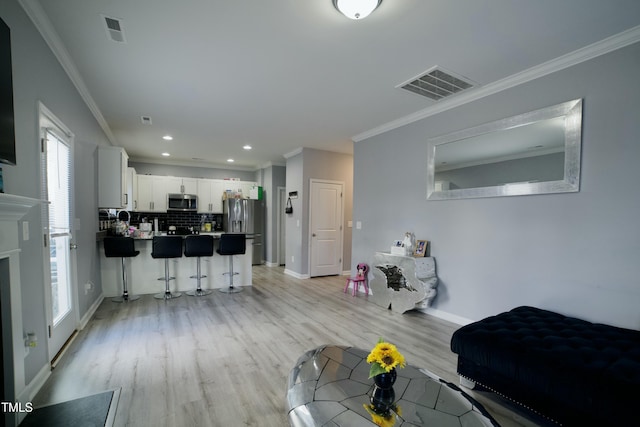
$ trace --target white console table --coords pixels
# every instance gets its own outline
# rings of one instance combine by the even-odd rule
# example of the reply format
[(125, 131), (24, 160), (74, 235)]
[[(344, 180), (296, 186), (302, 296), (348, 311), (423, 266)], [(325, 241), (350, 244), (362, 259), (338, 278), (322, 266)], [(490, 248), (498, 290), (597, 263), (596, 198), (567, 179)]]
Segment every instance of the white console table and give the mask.
[(438, 279), (436, 274), (435, 261), (434, 257), (414, 257), (377, 252), (372, 259), (370, 271), (373, 277), (369, 283), (372, 294), (370, 298), (375, 303), (386, 308), (390, 308), (395, 312), (403, 313), (409, 310), (425, 308), (429, 306), (436, 295), (436, 290)]

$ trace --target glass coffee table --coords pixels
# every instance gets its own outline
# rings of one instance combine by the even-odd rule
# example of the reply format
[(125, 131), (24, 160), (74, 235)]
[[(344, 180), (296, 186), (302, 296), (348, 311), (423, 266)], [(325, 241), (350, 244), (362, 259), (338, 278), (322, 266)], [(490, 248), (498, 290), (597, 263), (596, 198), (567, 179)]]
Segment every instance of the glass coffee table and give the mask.
[[(309, 351), (301, 356), (289, 374), (287, 396), (287, 408), (290, 425), (295, 427), (326, 426), (336, 427), (341, 426), (375, 426), (372, 414), (368, 409), (372, 392), (374, 388), (373, 380), (368, 378), (370, 366), (365, 360), (369, 352), (358, 348), (326, 345)], [(480, 404), (453, 384), (446, 382), (426, 370), (407, 365), (404, 369), (397, 369), (397, 379), (393, 387), (399, 415), (394, 412), (395, 423), (384, 425), (403, 426), (476, 427), (500, 426)]]

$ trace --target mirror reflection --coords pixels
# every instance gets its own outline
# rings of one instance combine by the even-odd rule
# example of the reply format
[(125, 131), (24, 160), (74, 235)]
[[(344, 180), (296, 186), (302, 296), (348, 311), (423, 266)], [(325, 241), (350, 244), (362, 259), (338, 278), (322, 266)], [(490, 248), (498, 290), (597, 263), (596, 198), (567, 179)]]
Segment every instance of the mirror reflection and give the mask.
[(581, 115), (581, 99), (565, 103), (435, 138), (429, 140), (428, 185), (428, 199), (441, 199), (519, 195), (578, 191), (579, 181)]

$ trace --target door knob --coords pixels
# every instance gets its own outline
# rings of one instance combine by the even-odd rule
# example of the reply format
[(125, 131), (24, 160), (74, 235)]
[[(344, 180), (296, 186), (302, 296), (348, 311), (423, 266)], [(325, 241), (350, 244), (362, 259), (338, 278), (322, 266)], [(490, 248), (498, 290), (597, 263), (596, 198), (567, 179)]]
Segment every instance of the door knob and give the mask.
[(313, 232), (312, 237), (316, 237), (316, 234), (314, 233)]
[(74, 250), (77, 249), (77, 244), (71, 243), (70, 245), (70, 249)]

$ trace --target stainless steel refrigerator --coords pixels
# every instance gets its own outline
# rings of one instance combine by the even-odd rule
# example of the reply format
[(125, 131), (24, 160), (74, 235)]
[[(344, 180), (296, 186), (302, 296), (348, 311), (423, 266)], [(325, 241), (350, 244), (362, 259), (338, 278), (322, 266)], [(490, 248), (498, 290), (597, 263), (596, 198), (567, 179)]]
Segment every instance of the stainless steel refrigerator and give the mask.
[(264, 210), (265, 208), (263, 200), (244, 199), (231, 199), (223, 200), (223, 231), (231, 233), (244, 233), (253, 238), (253, 245), (247, 247), (247, 251), (252, 250), (253, 265), (263, 264), (263, 258), (264, 220)]

